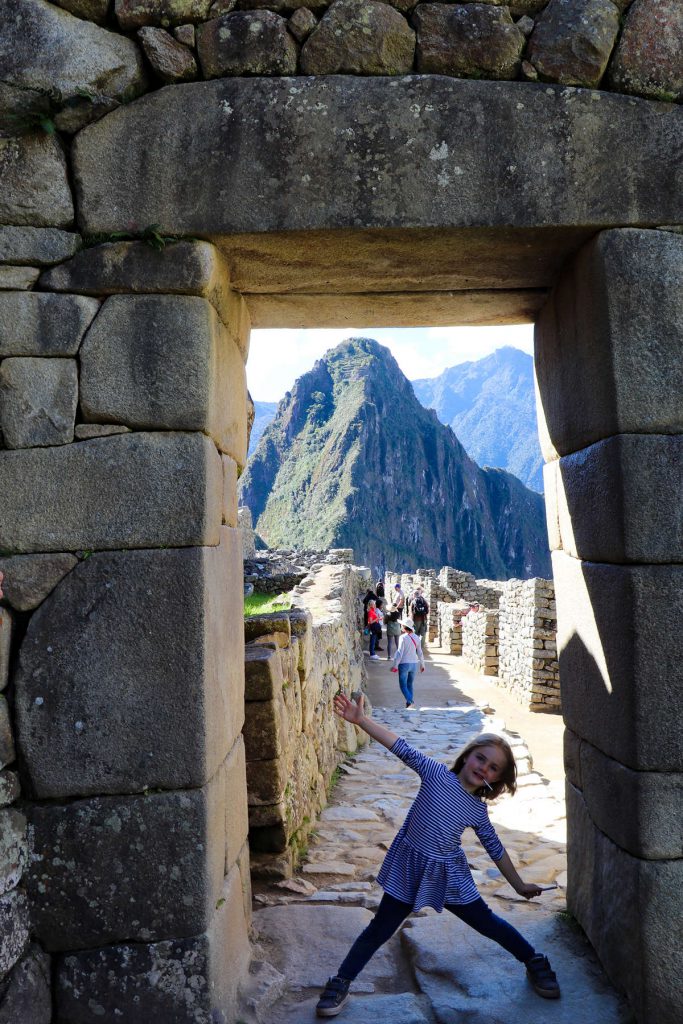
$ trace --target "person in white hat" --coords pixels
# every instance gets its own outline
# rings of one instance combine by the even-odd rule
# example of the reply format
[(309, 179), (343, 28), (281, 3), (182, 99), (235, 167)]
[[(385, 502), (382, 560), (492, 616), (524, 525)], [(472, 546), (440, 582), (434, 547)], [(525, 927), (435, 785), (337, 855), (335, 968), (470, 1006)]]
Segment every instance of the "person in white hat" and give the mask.
[(397, 672), (399, 676), (399, 685), (406, 702), (406, 708), (414, 708), (413, 691), (414, 680), (419, 664), (420, 672), (424, 672), (425, 666), (420, 637), (416, 634), (413, 619), (407, 618), (402, 621), (402, 631), (397, 650), (393, 658), (392, 672)]

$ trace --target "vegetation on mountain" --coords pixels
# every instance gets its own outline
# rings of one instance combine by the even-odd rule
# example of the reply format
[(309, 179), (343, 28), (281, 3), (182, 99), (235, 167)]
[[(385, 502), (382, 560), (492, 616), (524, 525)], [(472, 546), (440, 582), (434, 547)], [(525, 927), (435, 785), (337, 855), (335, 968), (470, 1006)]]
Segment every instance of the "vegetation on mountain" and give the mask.
[(424, 407), (434, 409), (440, 421), (450, 426), (469, 454), (480, 465), (500, 467), (512, 473), (529, 487), (539, 492), (543, 492), (542, 459), (537, 430), (532, 357), (516, 348), (507, 345), (482, 359), (447, 368), (438, 377), (411, 381), (416, 395)]
[(248, 452), (248, 458), (253, 454), (264, 431), (274, 417), (278, 406), (278, 402), (266, 402), (254, 400), (254, 419), (251, 431)]
[(424, 409), (389, 351), (370, 338), (351, 338), (330, 351), (297, 381), (278, 406), (277, 414), (264, 433), (241, 481), (241, 502), (251, 507), (256, 529), (271, 547), (354, 547), (356, 560), (378, 568), (406, 569), (451, 564), (488, 578), (525, 577), (550, 574), (543, 499), (504, 470), (480, 470), (450, 429), (439, 422), (435, 412)]

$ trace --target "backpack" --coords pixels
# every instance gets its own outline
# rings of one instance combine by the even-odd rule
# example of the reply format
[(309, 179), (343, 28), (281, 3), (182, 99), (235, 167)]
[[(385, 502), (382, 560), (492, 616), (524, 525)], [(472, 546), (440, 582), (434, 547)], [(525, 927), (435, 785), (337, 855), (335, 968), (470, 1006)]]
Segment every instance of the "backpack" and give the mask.
[(423, 596), (419, 595), (414, 599), (413, 604), (413, 608), (414, 614), (420, 615), (424, 616), (427, 612), (428, 608), (427, 604)]

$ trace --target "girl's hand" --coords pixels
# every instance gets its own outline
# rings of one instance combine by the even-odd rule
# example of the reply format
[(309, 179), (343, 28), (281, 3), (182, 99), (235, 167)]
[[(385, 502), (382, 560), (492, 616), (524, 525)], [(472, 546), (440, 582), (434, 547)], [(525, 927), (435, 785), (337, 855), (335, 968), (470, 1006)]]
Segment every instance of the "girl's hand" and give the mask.
[(420, 672), (423, 673), (425, 671), (425, 667), (423, 666), (420, 667)]
[(540, 895), (543, 890), (537, 885), (530, 883), (523, 883), (516, 888), (517, 893), (522, 896), (527, 900)]
[(337, 715), (346, 721), (355, 725), (359, 725), (364, 717), (364, 696), (360, 694), (356, 703), (341, 692), (335, 695), (334, 702), (334, 710)]
[(396, 673), (398, 672), (398, 668), (396, 667), (392, 667), (391, 670), (392, 673)]

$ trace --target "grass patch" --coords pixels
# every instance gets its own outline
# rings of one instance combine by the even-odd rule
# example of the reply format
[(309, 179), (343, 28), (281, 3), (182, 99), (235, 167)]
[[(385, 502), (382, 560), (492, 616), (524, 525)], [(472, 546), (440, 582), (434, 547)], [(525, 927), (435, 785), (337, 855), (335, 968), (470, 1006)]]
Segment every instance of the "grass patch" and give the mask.
[(340, 767), (336, 767), (333, 772), (328, 783), (327, 790), (327, 795), (329, 799), (334, 789), (339, 782), (342, 774)]
[(249, 617), (271, 612), (286, 610), (291, 607), (291, 598), (286, 594), (273, 595), (261, 594), (253, 594), (244, 598), (244, 613), (245, 617)]

